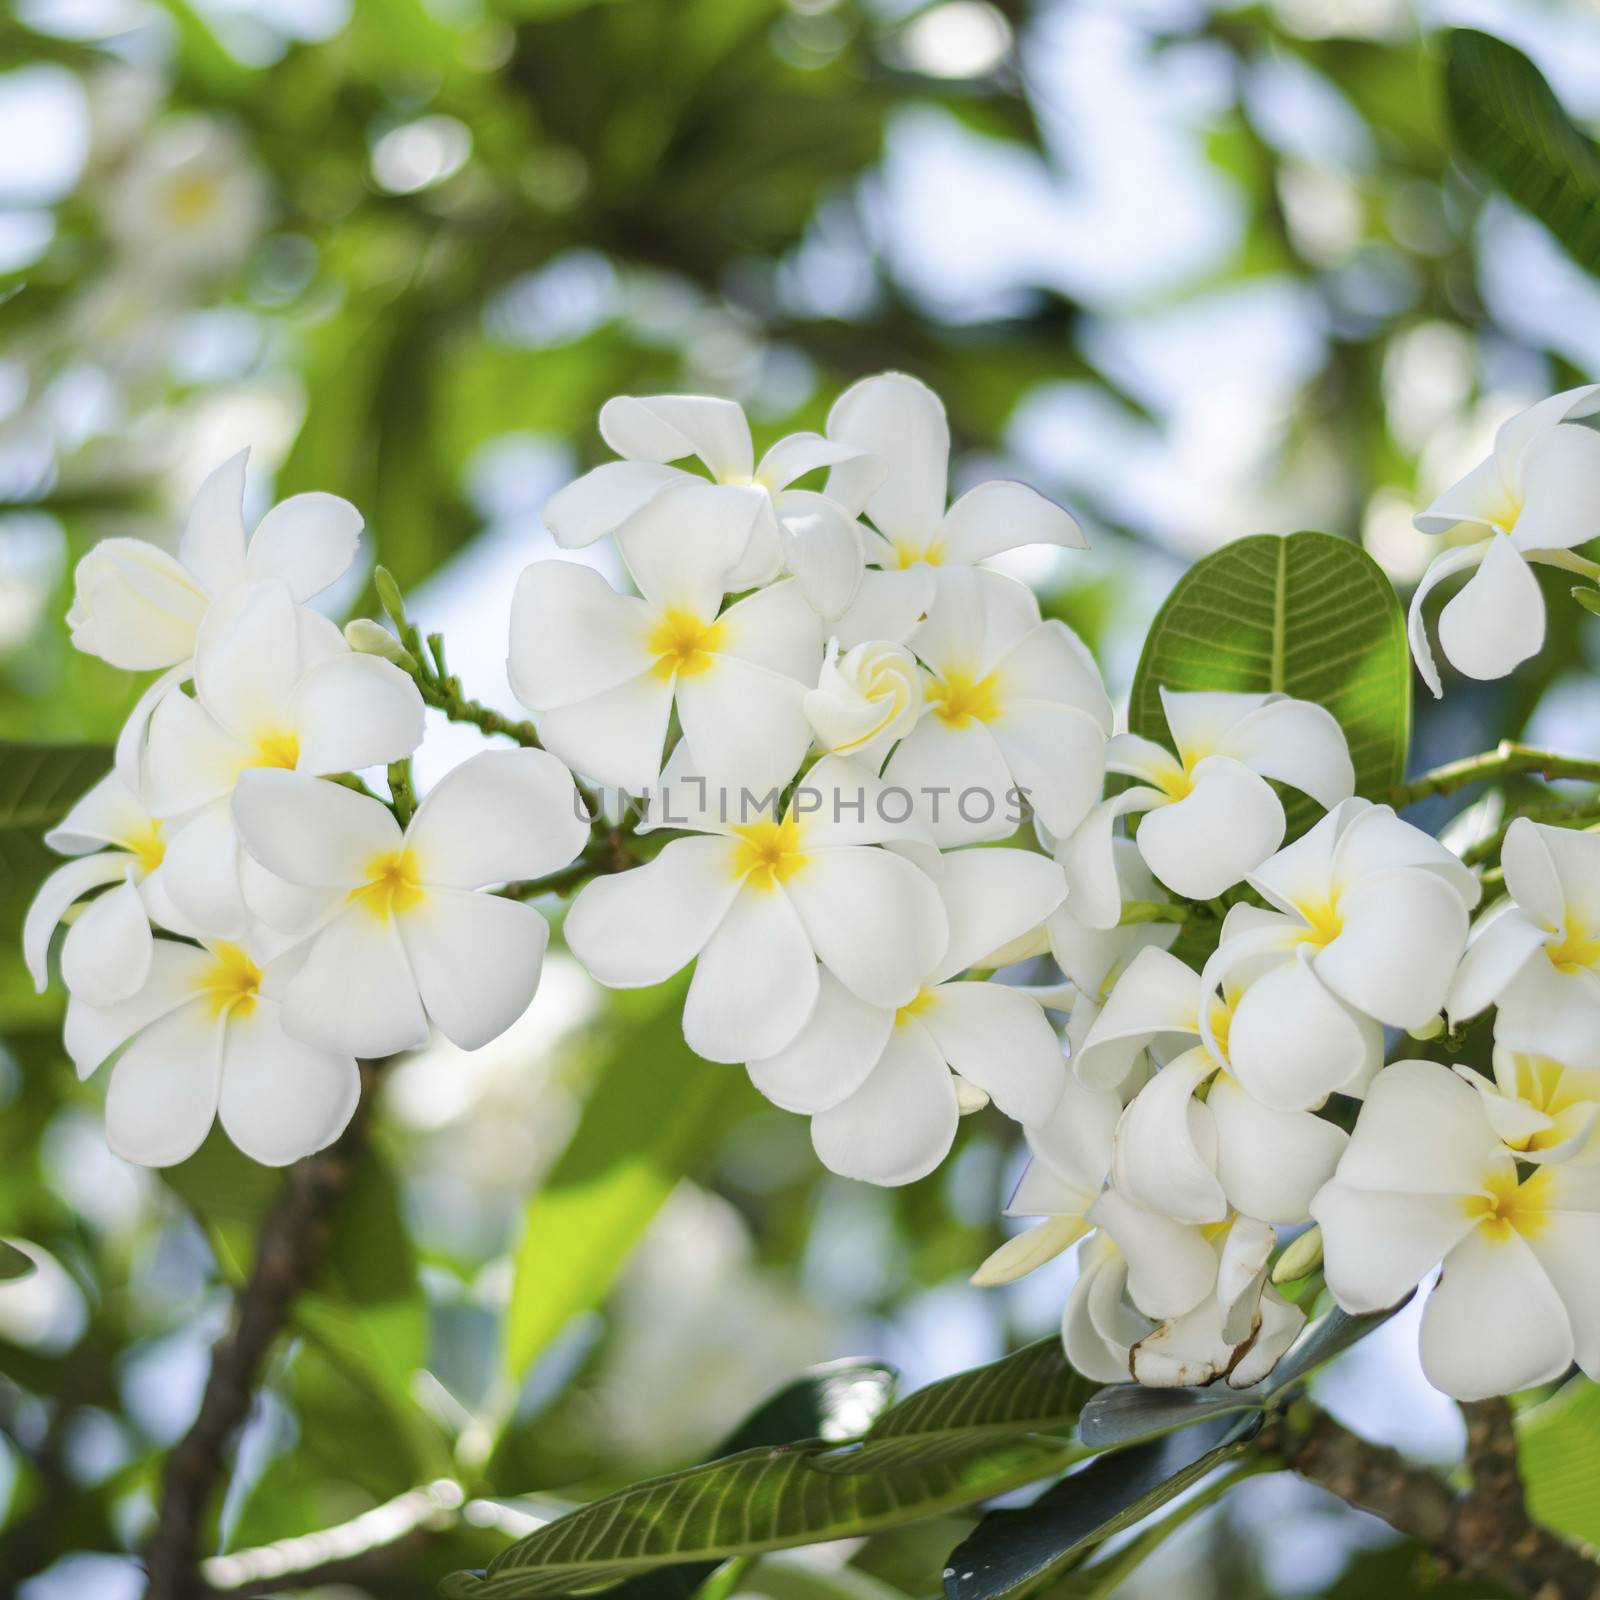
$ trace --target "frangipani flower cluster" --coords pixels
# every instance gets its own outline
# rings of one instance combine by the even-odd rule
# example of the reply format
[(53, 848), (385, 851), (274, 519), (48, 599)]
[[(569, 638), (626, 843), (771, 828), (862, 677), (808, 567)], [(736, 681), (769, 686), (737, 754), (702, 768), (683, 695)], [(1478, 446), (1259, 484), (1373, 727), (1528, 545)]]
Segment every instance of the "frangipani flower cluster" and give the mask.
[[(58, 927), (68, 1052), (83, 1075), (108, 1065), (107, 1137), (122, 1155), (159, 1165), (190, 1155), (216, 1119), (250, 1156), (283, 1164), (335, 1139), (357, 1105), (362, 1063), (420, 1047), (434, 1028), (466, 1050), (493, 1040), (532, 1003), (550, 930), (529, 897), (575, 890), (562, 932), (599, 984), (642, 989), (684, 974), (683, 1036), (712, 1072), (740, 1066), (772, 1104), (808, 1119), (817, 1157), (838, 1175), (891, 1186), (924, 1178), (951, 1152), (963, 1116), (987, 1109), (1017, 1125), (1031, 1154), (1006, 1213), (1040, 1220), (989, 1257), (976, 1281), (1001, 1284), (1082, 1244), (1061, 1327), (1069, 1359), (1089, 1378), (1163, 1386), (1262, 1381), (1298, 1337), (1313, 1297), (1275, 1284), (1286, 1232), (1320, 1226), (1330, 1294), (1350, 1312), (1386, 1309), (1443, 1266), (1422, 1322), (1424, 1369), (1447, 1392), (1472, 1398), (1600, 1366), (1600, 836), (1514, 820), (1500, 848), (1505, 892), (1479, 916), (1481, 873), (1358, 784), (1343, 728), (1325, 706), (1278, 692), (1159, 691), (1169, 743), (1120, 730), (1093, 656), (1026, 586), (983, 563), (1017, 545), (1083, 546), (1072, 516), (1018, 483), (984, 483), (951, 500), (944, 407), (914, 378), (885, 373), (849, 388), (818, 433), (791, 434), (759, 456), (738, 405), (700, 396), (620, 397), (603, 408), (600, 433), (618, 456), (555, 495), (546, 519), (564, 551), (614, 538), (627, 590), (580, 558), (534, 561), (511, 598), (506, 680), (534, 721), (517, 725), (468, 701), (378, 576), (402, 643), (364, 619), (343, 633), (308, 604), (355, 560), (362, 519), (331, 495), (294, 496), (244, 531), (244, 457), (225, 463), (202, 488), (176, 553), (109, 539), (82, 562), (70, 620), (76, 644), (125, 669), (158, 672), (119, 739), (114, 768), (47, 837), (69, 859), (41, 888), (23, 931), (27, 969), (43, 988)], [(1493, 527), (1479, 575), (1577, 543), (1598, 389), (1548, 401), (1503, 430), (1495, 459), (1435, 511)], [(408, 768), (429, 706), (517, 741), (466, 760), (415, 802)], [(1492, 1007), (1493, 1050), (1477, 1068), (1385, 1059), (1385, 1030), (1451, 1040)], [(1477, 596), (1443, 630), (1453, 659), (1512, 663), (1508, 646), (1471, 656)]]

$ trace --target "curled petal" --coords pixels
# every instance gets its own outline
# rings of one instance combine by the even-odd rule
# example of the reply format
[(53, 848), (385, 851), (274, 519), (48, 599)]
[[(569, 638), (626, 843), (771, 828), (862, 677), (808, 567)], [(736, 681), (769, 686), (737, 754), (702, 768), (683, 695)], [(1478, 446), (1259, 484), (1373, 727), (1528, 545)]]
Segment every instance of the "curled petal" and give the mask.
[(1408, 614), (1408, 635), (1413, 656), (1420, 674), (1435, 698), (1443, 697), (1442, 682), (1428, 638), (1422, 606), (1428, 594), (1446, 578), (1479, 565), (1486, 559), (1493, 540), (1485, 540), (1479, 543), (1447, 549), (1429, 565), (1413, 594)]
[(1088, 541), (1079, 523), (1069, 512), (1026, 485), (1012, 480), (996, 480), (980, 484), (959, 497), (944, 516), (941, 531), (946, 561), (972, 565), (1000, 553), (1025, 546), (1045, 544), (1078, 549), (1088, 549)]
[(1204, 1049), (1189, 1050), (1162, 1069), (1141, 1089), (1123, 1113), (1117, 1129), (1112, 1172), (1114, 1185), (1134, 1202), (1182, 1222), (1201, 1224), (1222, 1220), (1228, 1213), (1227, 1201), (1216, 1173), (1217, 1137), (1209, 1109), (1194, 1099), (1195, 1090), (1217, 1071), (1216, 1064)]
[(604, 463), (562, 488), (545, 504), (541, 518), (559, 546), (569, 549), (586, 547), (615, 530), (683, 475), (680, 469), (654, 462), (624, 460)]
[(326, 589), (348, 570), (355, 556), (364, 520), (359, 511), (347, 501), (323, 492), (294, 495), (270, 509), (252, 533), (246, 554), (244, 576), (252, 582), (271, 577), (285, 582), (296, 601), (304, 602)]
[(1505, 677), (1521, 662), (1536, 654), (1543, 644), (1545, 629), (1545, 604), (1535, 575), (1509, 539), (1496, 535), (1473, 577), (1445, 606), (1438, 619), (1439, 641), (1446, 657), (1460, 671), (1473, 679), (1488, 680)]
[(717, 477), (749, 481), (755, 464), (749, 425), (741, 407), (734, 401), (690, 394), (644, 397), (618, 396), (606, 402), (599, 417), (599, 429), (608, 446), (629, 460), (663, 463), (694, 455)]
[(1222, 894), (1264, 862), (1282, 842), (1286, 822), (1281, 802), (1266, 781), (1233, 757), (1207, 756), (1194, 768), (1191, 791), (1181, 799), (1153, 810), (1140, 824), (1136, 840), (1143, 858), (1157, 879), (1185, 898), (1205, 900)]

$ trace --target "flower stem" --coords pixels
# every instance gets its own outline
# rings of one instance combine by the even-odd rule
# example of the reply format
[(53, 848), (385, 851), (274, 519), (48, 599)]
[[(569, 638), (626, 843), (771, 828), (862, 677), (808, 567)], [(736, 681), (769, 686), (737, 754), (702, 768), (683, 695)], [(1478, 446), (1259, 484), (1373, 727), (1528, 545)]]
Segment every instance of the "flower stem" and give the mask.
[(1189, 908), (1183, 904), (1145, 901), (1124, 901), (1118, 924), (1122, 926), (1160, 922), (1183, 924), (1189, 917)]
[(1600, 759), (1570, 756), (1504, 740), (1493, 750), (1437, 767), (1391, 789), (1390, 800), (1399, 809), (1432, 796), (1450, 794), (1471, 785), (1521, 775), (1539, 776), (1548, 779), (1573, 779), (1600, 784)]

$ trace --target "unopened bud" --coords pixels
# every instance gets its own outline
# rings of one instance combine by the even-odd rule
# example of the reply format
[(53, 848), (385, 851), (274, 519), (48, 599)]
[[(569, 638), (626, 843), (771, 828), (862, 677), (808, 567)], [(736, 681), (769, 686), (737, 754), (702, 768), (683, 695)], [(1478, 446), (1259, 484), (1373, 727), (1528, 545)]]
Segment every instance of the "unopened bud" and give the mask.
[(1571, 593), (1573, 597), (1584, 609), (1596, 614), (1600, 614), (1600, 588), (1585, 586), (1572, 587)]
[(346, 624), (344, 631), (345, 640), (352, 650), (386, 659), (409, 673), (417, 671), (417, 662), (392, 633), (371, 619), (357, 618)]
[(970, 1280), (973, 1285), (983, 1287), (996, 1286), (1014, 1281), (1061, 1254), (1089, 1232), (1090, 1224), (1080, 1216), (1061, 1216), (1049, 1218), (1009, 1239), (987, 1258)]
[(1270, 1281), (1278, 1285), (1293, 1282), (1308, 1276), (1321, 1265), (1323, 1258), (1323, 1241), (1320, 1226), (1315, 1224), (1291, 1241), (1273, 1268)]
[(1407, 1030), (1410, 1037), (1419, 1041), (1430, 1041), (1439, 1037), (1446, 1031), (1446, 1024), (1442, 1015), (1435, 1015), (1419, 1026)]
[(403, 597), (399, 586), (389, 571), (381, 565), (374, 568), (374, 585), (381, 602), (392, 620), (399, 626), (404, 620), (406, 615)]
[(984, 1109), (990, 1102), (990, 1097), (984, 1090), (957, 1074), (952, 1074), (957, 1097), (958, 1111), (960, 1115), (967, 1115)]

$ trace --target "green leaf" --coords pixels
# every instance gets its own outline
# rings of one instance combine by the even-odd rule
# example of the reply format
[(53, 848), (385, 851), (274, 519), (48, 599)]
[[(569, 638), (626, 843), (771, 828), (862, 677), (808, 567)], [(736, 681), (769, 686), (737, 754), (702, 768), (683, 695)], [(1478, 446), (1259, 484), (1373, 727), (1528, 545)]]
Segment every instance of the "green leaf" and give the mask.
[(56, 860), (42, 843), (42, 834), (61, 819), (73, 803), (109, 770), (112, 760), (111, 750), (99, 744), (43, 744), (0, 742), (0, 907), (0, 921), (8, 932), (19, 925), (27, 901)]
[(1268, 1410), (1287, 1402), (1295, 1385), (1394, 1316), (1412, 1298), (1408, 1295), (1394, 1307), (1378, 1313), (1353, 1317), (1335, 1306), (1303, 1332), (1292, 1349), (1264, 1381), (1245, 1390), (1160, 1389), (1128, 1384), (1104, 1387), (1084, 1404), (1079, 1430), (1082, 1443), (1096, 1449), (1118, 1447), (1231, 1413)]
[(1048, 1490), (1028, 1508), (990, 1512), (951, 1556), (944, 1581), (947, 1600), (985, 1600), (1046, 1581), (1081, 1553), (1142, 1519), (1223, 1463), (1243, 1453), (1263, 1423), (1259, 1415), (1241, 1419), (1219, 1418), (1184, 1432), (1102, 1456)]
[(1550, 1399), (1517, 1417), (1519, 1463), (1527, 1489), (1530, 1510), (1536, 1521), (1567, 1536), (1592, 1545), (1600, 1544), (1600, 1498), (1595, 1489), (1600, 1480), (1600, 1384), (1577, 1377)]
[(24, 1252), (6, 1241), (0, 1239), (0, 1282), (13, 1281), (27, 1276), (33, 1272), (35, 1264), (32, 1258)]
[(1456, 152), (1506, 192), (1515, 203), (1541, 221), (1575, 260), (1590, 272), (1600, 272), (1600, 149), (1575, 126), (1537, 67), (1514, 46), (1483, 32), (1461, 28), (1448, 36), (1445, 70), (1446, 101)]
[(744, 1073), (702, 1061), (686, 1047), (678, 1019), (682, 985), (614, 997), (612, 1034), (576, 1132), (542, 1189), (530, 1200), (515, 1263), (515, 1275), (506, 1332), (505, 1363), (512, 1380), (518, 1380), (573, 1316), (600, 1305), (635, 1243), (676, 1184), (713, 1153), (722, 1129), (757, 1102)]
[[(1392, 585), (1382, 570), (1358, 545), (1325, 533), (1306, 531), (1286, 536), (1258, 535), (1240, 539), (1203, 558), (1179, 581), (1151, 625), (1132, 687), (1128, 723), (1135, 734), (1169, 743), (1159, 690), (1276, 691), (1321, 704), (1336, 718), (1347, 736), (1359, 795), (1382, 801), (1404, 774), (1411, 714), (1411, 672), (1403, 615)], [(1284, 797), (1292, 835), (1321, 813), (1315, 802), (1290, 790)]]
[(1002, 1442), (984, 1454), (859, 1474), (822, 1470), (818, 1458), (833, 1447), (823, 1440), (748, 1451), (714, 1463), (641, 1483), (558, 1519), (503, 1551), (482, 1575), (458, 1573), (442, 1586), (446, 1600), (522, 1600), (603, 1588), (640, 1571), (669, 1564), (715, 1560), (871, 1533), (994, 1497), (1055, 1472), (1069, 1455), (1061, 1444), (1026, 1438)]
[(995, 1439), (1018, 1433), (1071, 1434), (1084, 1403), (1099, 1387), (1075, 1372), (1066, 1362), (1059, 1337), (1052, 1337), (986, 1366), (928, 1385), (885, 1413), (853, 1450), (817, 1463), (829, 1469), (855, 1473), (950, 1458), (980, 1450)]

